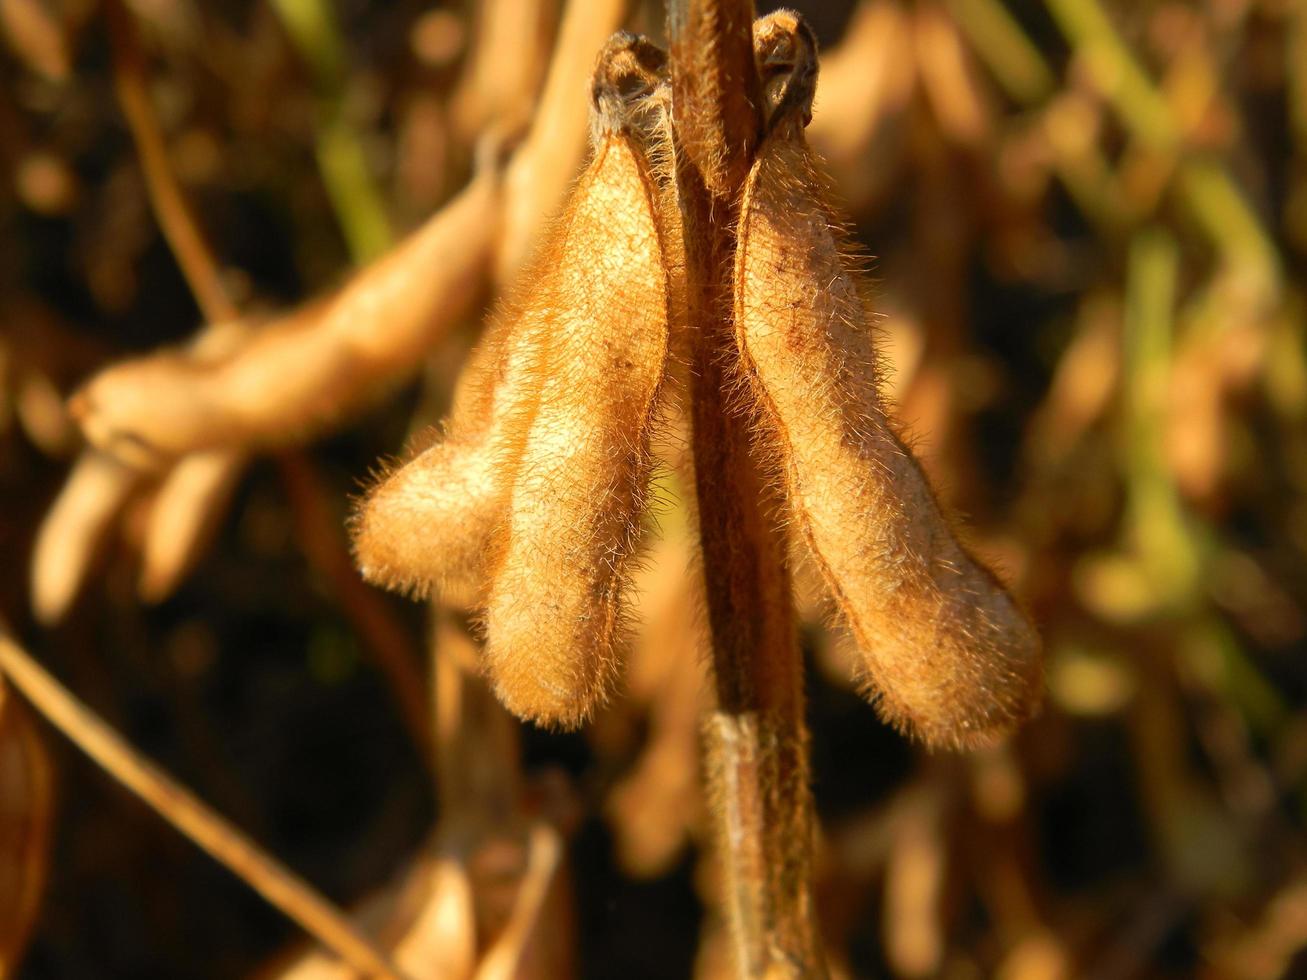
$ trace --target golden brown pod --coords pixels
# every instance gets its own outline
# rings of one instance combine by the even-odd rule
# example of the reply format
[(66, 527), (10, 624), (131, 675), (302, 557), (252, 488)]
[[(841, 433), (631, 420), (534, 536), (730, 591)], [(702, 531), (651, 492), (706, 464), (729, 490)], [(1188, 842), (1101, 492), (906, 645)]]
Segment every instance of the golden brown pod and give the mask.
[(782, 10), (757, 22), (754, 39), (770, 118), (743, 196), (735, 275), (736, 332), (746, 381), (762, 418), (761, 438), (774, 452), (797, 523), (860, 648), (865, 689), (888, 721), (933, 745), (969, 747), (995, 740), (1027, 715), (1036, 700), (1042, 675), (1039, 636), (999, 582), (960, 545), (917, 463), (893, 430), (879, 395), (871, 314), (802, 128), (810, 117), (816, 73), (816, 41), (797, 15)]
[(649, 438), (668, 351), (669, 287), (656, 202), (658, 193), (643, 147), (651, 111), (648, 96), (660, 80), (666, 56), (646, 40), (618, 33), (601, 53), (593, 84), (593, 157), (568, 204), (564, 220), (566, 235), (555, 238), (528, 308), (549, 323), (540, 343), (539, 390), (511, 471), (505, 517), (495, 533), (493, 574), (485, 618), (487, 666), (498, 696), (517, 714), (545, 724), (572, 727), (585, 720), (608, 691), (615, 676), (628, 566), (639, 539), (650, 470)]
[(491, 532), (502, 510), (503, 481), (500, 475), (520, 437), (514, 433), (532, 404), (538, 376), (535, 364), (538, 337), (544, 325), (529, 309), (503, 311), (472, 355), (456, 390), (452, 412), (437, 441), (382, 476), (367, 493), (350, 521), (355, 559), (366, 581), (421, 598), (436, 590), (445, 601), (467, 608), (475, 603), (484, 586), (486, 556)]
[(456, 197), (390, 251), (362, 269), (333, 294), (311, 300), (258, 328), (233, 346), (210, 345), (205, 350), (166, 350), (110, 366), (87, 382), (73, 397), (69, 406), (91, 444), (140, 469), (151, 469), (185, 453), (206, 449), (285, 445), (321, 431), (398, 379), (410, 375), (424, 353), (474, 304), (494, 256), (503, 201), (500, 167), (486, 166)]
[(138, 581), (138, 594), (145, 602), (160, 602), (169, 597), (200, 560), (211, 542), (227, 510), (227, 506), (248, 462), (246, 454), (221, 450), (190, 453), (180, 458), (157, 489), (149, 509), (148, 523), (141, 547), (141, 569)]
[[(577, 220), (575, 205), (570, 205), (523, 277), (526, 288), (500, 310), (467, 365), (455, 395), (452, 413), (436, 442), (381, 477), (367, 493), (352, 521), (355, 556), (364, 577), (375, 584), (422, 598), (437, 590), (445, 601), (468, 608), (483, 600), (491, 533), (504, 514), (511, 477), (547, 367), (542, 360), (548, 336), (569, 299), (569, 282), (595, 275), (586, 251), (595, 247), (596, 227)], [(618, 130), (639, 134), (642, 145), (652, 138), (652, 127), (645, 123), (658, 109), (643, 104), (659, 80), (656, 66), (640, 64), (637, 55), (661, 64), (661, 52), (632, 35), (617, 34), (601, 54), (597, 79), (609, 89), (630, 74), (629, 92), (604, 97), (611, 105), (595, 107), (592, 137), (596, 147), (595, 158), (575, 189), (572, 200), (579, 201), (596, 182), (610, 179), (596, 174), (605, 142)]]
[(127, 505), (137, 485), (137, 473), (110, 456), (92, 450), (82, 454), (73, 467), (61, 491), (40, 524), (32, 554), (30, 574), (31, 603), (36, 619), (46, 625), (58, 624), (69, 611), (92, 570), (96, 557), (105, 545), (118, 516)]

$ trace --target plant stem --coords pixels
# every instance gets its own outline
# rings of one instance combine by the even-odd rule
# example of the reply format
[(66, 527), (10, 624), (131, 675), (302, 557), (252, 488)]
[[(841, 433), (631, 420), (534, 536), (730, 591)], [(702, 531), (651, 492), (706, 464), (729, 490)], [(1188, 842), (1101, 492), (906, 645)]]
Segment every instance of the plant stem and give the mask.
[(1055, 79), (1039, 50), (1030, 40), (1002, 0), (949, 0), (948, 6), (958, 23), (1005, 90), (1017, 100), (1027, 104), (1044, 102), (1056, 88)]
[(321, 0), (275, 0), (273, 6), (291, 39), (313, 73), (320, 100), (316, 150), (321, 177), (355, 262), (369, 261), (384, 252), (394, 239), (383, 198), (370, 173), (362, 134), (349, 117), (346, 107), (347, 59), (345, 45), (331, 5)]
[(1242, 271), (1249, 283), (1254, 304), (1273, 304), (1281, 291), (1283, 274), (1276, 246), (1228, 170), (1215, 160), (1205, 159), (1184, 146), (1185, 135), (1164, 95), (1160, 92), (1120, 34), (1100, 0), (1044, 0), (1051, 14), (1132, 136), (1144, 146), (1164, 155), (1178, 156), (1178, 187), (1182, 203), (1232, 268)]
[(261, 895), (361, 974), (398, 980), (400, 976), (383, 954), (339, 911), (301, 879), (147, 759), (139, 755), (98, 716), (64, 688), (0, 627), (0, 670), (43, 716), (110, 774), (180, 831), (257, 891)]
[(115, 85), (120, 103), (133, 137), (155, 215), (182, 272), (205, 318), (211, 322), (237, 319), (239, 312), (223, 283), (220, 268), (178, 181), (171, 165), (165, 138), (150, 97), (144, 55), (133, 16), (119, 0), (113, 0), (104, 7), (110, 35)]
[[(709, 192), (721, 201), (736, 208), (760, 133), (761, 119), (759, 109), (760, 85), (753, 57), (752, 32), (753, 0), (674, 0), (669, 5), (669, 29), (673, 83), (673, 112), (676, 137), (691, 170), (697, 172)], [(728, 222), (718, 220), (715, 226), (726, 231)]]
[(735, 351), (731, 276), (739, 198), (759, 134), (758, 81), (752, 53), (752, 0), (676, 0), (670, 6), (674, 122), (678, 148), (678, 174), (685, 227), (688, 313), (694, 336), (692, 398), (693, 446), (699, 519), (717, 701), (705, 727), (709, 790), (723, 880), (723, 897), (741, 977), (825, 976), (811, 901), (813, 819), (808, 777), (808, 738), (804, 720), (802, 666), (793, 620), (785, 533), (777, 517), (783, 505), (754, 457), (749, 420), (729, 404)]
[(1174, 312), (1180, 255), (1176, 241), (1163, 230), (1151, 226), (1137, 233), (1130, 248), (1123, 343), (1123, 394), (1126, 448), (1123, 470), (1127, 477), (1127, 526), (1149, 579), (1169, 605), (1181, 605), (1189, 601), (1199, 580), (1200, 548), (1166, 458), (1167, 402), (1173, 359)]

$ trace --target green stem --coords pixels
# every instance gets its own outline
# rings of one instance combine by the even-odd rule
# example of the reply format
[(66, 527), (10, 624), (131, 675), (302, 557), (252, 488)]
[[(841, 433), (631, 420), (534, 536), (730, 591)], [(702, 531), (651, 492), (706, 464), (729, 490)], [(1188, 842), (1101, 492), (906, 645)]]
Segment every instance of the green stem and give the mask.
[(1170, 380), (1173, 322), (1179, 259), (1175, 240), (1161, 229), (1148, 228), (1136, 237), (1130, 250), (1124, 345), (1126, 428), (1126, 460), (1129, 534), (1151, 579), (1172, 606), (1186, 601), (1196, 587), (1200, 560), (1186, 515), (1165, 456), (1166, 410)]
[(367, 161), (363, 137), (349, 118), (345, 102), (347, 63), (344, 43), (333, 14), (326, 0), (274, 0), (273, 4), (289, 36), (313, 74), (320, 101), (316, 151), (319, 171), (354, 261), (362, 264), (386, 251), (394, 239), (382, 195), (373, 182)]
[(1000, 0), (949, 0), (949, 7), (964, 32), (968, 36), (1010, 97), (1024, 104), (1034, 104), (1044, 101), (1055, 89), (1054, 77), (1038, 49), (1025, 35), (1020, 26)]
[(1239, 271), (1251, 285), (1250, 293), (1256, 301), (1268, 302), (1279, 293), (1282, 274), (1275, 245), (1227, 171), (1215, 161), (1184, 156), (1183, 135), (1168, 103), (1122, 39), (1098, 0), (1046, 0), (1047, 6), (1079, 56), (1083, 58), (1099, 88), (1136, 141), (1163, 156), (1179, 156), (1178, 188), (1182, 202), (1230, 267)]

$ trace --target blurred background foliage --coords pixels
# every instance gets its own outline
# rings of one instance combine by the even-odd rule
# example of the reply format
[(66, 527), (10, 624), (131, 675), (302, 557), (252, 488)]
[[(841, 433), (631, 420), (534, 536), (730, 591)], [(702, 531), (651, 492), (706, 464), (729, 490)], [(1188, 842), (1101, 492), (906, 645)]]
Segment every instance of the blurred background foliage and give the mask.
[[(1281, 977), (1307, 970), (1307, 712), (1307, 3), (1297, 0), (867, 0), (802, 4), (826, 51), (810, 139), (824, 157), (873, 265), (892, 397), (933, 477), (1037, 617), (1049, 649), (1046, 709), (1008, 747), (971, 757), (925, 756), (883, 727), (844, 682), (845, 641), (810, 601), (805, 628), (817, 806), (824, 826), (818, 903), (837, 970), (855, 977)], [(33, 618), (27, 568), (36, 533), (81, 446), (64, 397), (101, 365), (187, 339), (206, 318), (151, 207), (149, 186), (115, 86), (116, 43), (95, 0), (0, 0), (0, 219), (0, 612), (37, 655), (128, 738), (339, 903), (348, 906), (409, 868), (448, 809), (421, 730), (424, 695), (410, 688), (430, 629), (422, 607), (359, 591), (339, 572), (348, 500), (375, 463), (441, 414), (480, 318), (447, 334), (413, 381), (287, 458), (258, 457), (233, 486), (196, 568), (161, 602), (137, 597), (145, 504), (127, 506), (77, 603), (51, 628)], [(356, 0), (129, 2), (165, 155), (222, 270), (223, 288), (241, 308), (284, 307), (331, 287), (431, 214), (468, 179), (478, 135), (531, 107), (477, 104), (489, 76), (535, 90), (545, 59), (480, 42), (503, 11), (548, 53), (561, 11), (549, 0), (462, 5)], [(514, 731), (502, 762), (526, 780), (512, 807), (546, 818), (566, 836), (577, 976), (715, 976), (710, 874), (700, 854), (693, 727), (696, 653), (686, 613), (665, 596), (684, 571), (684, 521), (673, 507), (650, 565), (631, 694), (581, 735)], [(48, 880), (19, 977), (227, 977), (252, 973), (298, 937), (292, 927), (45, 727), (57, 777)], [(660, 8), (634, 8), (626, 23), (658, 35)], [(378, 615), (393, 649), (390, 669), (374, 652)]]

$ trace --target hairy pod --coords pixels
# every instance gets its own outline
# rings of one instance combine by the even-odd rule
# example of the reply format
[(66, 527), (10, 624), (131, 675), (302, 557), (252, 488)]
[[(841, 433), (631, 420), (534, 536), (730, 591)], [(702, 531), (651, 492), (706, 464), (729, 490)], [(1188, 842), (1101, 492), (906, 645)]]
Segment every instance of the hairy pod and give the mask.
[(353, 516), (350, 527), (355, 560), (365, 581), (421, 599), (435, 592), (454, 605), (466, 607), (475, 601), (482, 573), (484, 549), (494, 522), (496, 483), (492, 455), (484, 442), (467, 440), (448, 433), (439, 442), (382, 477), (367, 494)]
[(437, 591), (446, 602), (470, 609), (484, 593), (486, 558), (492, 532), (503, 510), (504, 472), (521, 440), (519, 431), (530, 413), (540, 376), (536, 364), (540, 336), (547, 324), (530, 305), (502, 309), (465, 367), (455, 394), (451, 416), (431, 444), (378, 479), (357, 507), (350, 523), (355, 559), (366, 581), (422, 599)]
[(744, 190), (735, 273), (736, 330), (745, 381), (761, 415), (761, 438), (775, 453), (797, 523), (859, 646), (865, 689), (888, 721), (933, 745), (969, 747), (995, 740), (1027, 715), (1037, 697), (1041, 676), (1040, 642), (1032, 626), (999, 582), (960, 545), (915, 459), (893, 431), (877, 388), (877, 362), (870, 317), (857, 272), (803, 133), (811, 108), (816, 71), (815, 41), (798, 16), (783, 10), (756, 23), (755, 42), (768, 114), (767, 129)]
[(528, 306), (549, 324), (539, 343), (539, 389), (512, 470), (503, 519), (494, 533), (494, 566), (485, 618), (487, 664), (495, 690), (511, 711), (544, 724), (572, 727), (587, 719), (615, 678), (629, 562), (638, 542), (650, 471), (649, 439), (668, 352), (669, 287), (657, 206), (658, 190), (643, 147), (651, 130), (649, 96), (660, 83), (666, 56), (645, 40), (619, 32), (601, 52), (593, 83), (593, 156), (568, 205), (562, 235)]
[[(618, 131), (637, 137), (642, 147), (656, 142), (660, 102), (649, 94), (657, 83), (656, 68), (640, 64), (638, 56), (660, 63), (661, 52), (632, 35), (617, 34), (601, 54), (594, 84), (591, 133), (595, 159), (578, 182), (571, 202), (522, 279), (526, 286), (499, 311), (460, 377), (451, 414), (435, 442), (383, 475), (366, 494), (351, 522), (356, 560), (367, 581), (421, 598), (436, 590), (445, 601), (468, 608), (484, 602), (492, 533), (504, 518), (514, 472), (548, 367), (543, 360), (555, 322), (570, 301), (571, 282), (596, 274), (586, 252), (596, 246), (594, 221), (579, 221), (576, 203), (596, 184), (610, 179), (597, 173), (605, 141)], [(607, 94), (620, 83), (628, 90), (614, 97)]]

